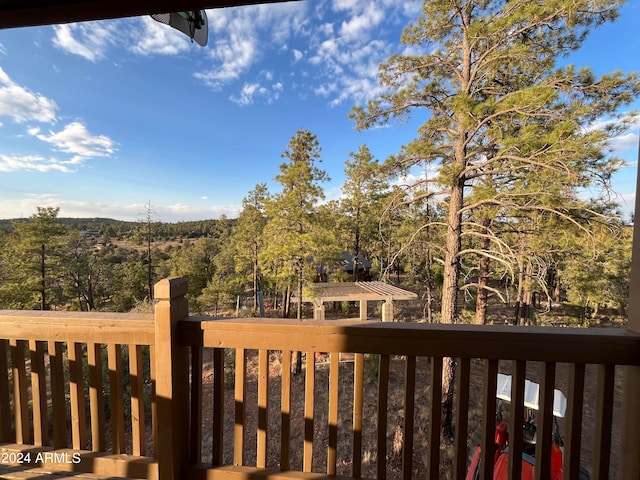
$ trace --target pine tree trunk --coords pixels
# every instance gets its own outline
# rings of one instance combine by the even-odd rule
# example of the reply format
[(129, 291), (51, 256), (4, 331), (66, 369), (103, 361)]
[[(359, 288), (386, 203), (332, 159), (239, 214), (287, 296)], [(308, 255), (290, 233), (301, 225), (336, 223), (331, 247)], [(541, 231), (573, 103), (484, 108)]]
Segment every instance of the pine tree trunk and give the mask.
[(520, 251), (518, 257), (518, 268), (519, 266), (518, 276), (517, 293), (515, 306), (514, 313), (513, 325), (518, 325), (521, 317), (524, 303), (524, 256), (522, 242), (521, 240), (521, 246)]
[(531, 265), (528, 261), (524, 273), (522, 288), (522, 291), (520, 307), (520, 316), (519, 321), (520, 325), (525, 325), (529, 324), (532, 299), (532, 293), (529, 286), (530, 280), (532, 276), (532, 269)]
[(457, 323), (458, 319), (457, 304), (458, 285), (460, 272), (459, 254), (461, 249), (461, 216), (460, 212), (463, 205), (463, 187), (461, 181), (452, 191), (450, 201), (447, 225), (446, 244), (441, 312), (441, 322), (449, 324)]
[(93, 311), (95, 310), (95, 306), (94, 291), (92, 278), (91, 274), (89, 274), (88, 279), (88, 284), (87, 299), (86, 297), (88, 311)]
[(476, 302), (475, 324), (485, 325), (487, 321), (487, 306), (488, 302), (487, 279), (489, 271), (489, 267), (490, 263), (487, 257), (480, 258), (479, 267), (478, 289), (477, 293)]
[[(490, 259), (486, 256), (482, 256), (479, 261), (478, 290), (477, 289), (475, 324), (485, 325), (487, 320), (488, 289), (487, 291), (488, 279), (490, 275)], [(481, 250), (484, 252), (488, 252), (490, 245), (490, 239), (487, 237), (483, 237), (481, 243)], [(483, 233), (487, 234), (491, 219), (485, 218), (482, 223), (483, 229)]]
[(283, 293), (282, 306), (283, 304), (283, 318), (288, 318), (289, 314), (290, 304), (290, 285), (287, 285)]
[(560, 275), (558, 271), (556, 269), (554, 276), (554, 280), (553, 301), (554, 303), (559, 304), (561, 301), (561, 288)]
[(426, 280), (425, 285), (426, 307), (426, 316), (428, 323), (433, 323), (433, 283), (431, 270), (432, 264), (430, 249), (427, 249), (426, 262)]
[(46, 295), (46, 281), (45, 258), (45, 244), (42, 244), (41, 247), (41, 310), (47, 310)]
[[(463, 193), (464, 181), (460, 180), (452, 190), (450, 200), (447, 227), (445, 261), (441, 311), (441, 322), (449, 324), (457, 323), (458, 319), (457, 304), (458, 285), (460, 272), (459, 254), (461, 249), (461, 211), (463, 204)], [(453, 397), (455, 378), (455, 366), (452, 358), (446, 357), (443, 360), (442, 393), (442, 429), (446, 438), (451, 438), (453, 431), (452, 419)]]
[(259, 289), (258, 280), (258, 259), (257, 257), (258, 253), (258, 249), (256, 245), (254, 250), (253, 269), (253, 279), (254, 301), (254, 311), (258, 311), (258, 298), (257, 293)]

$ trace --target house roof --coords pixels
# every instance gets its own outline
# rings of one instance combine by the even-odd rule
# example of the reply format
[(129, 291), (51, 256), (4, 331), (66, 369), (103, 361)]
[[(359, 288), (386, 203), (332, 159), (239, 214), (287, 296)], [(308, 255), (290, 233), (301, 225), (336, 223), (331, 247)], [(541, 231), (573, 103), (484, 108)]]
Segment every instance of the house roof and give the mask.
[[(315, 283), (310, 287), (308, 292), (303, 293), (303, 302), (318, 302), (316, 303), (335, 301), (384, 300), (409, 300), (417, 298), (417, 294), (386, 283), (373, 281), (374, 282), (343, 282)], [(297, 303), (298, 299), (294, 293), (291, 300)]]
[(66, 23), (93, 20), (137, 16), (155, 13), (166, 13), (190, 10), (228, 7), (266, 3), (277, 3), (285, 0), (138, 0), (0, 0), (0, 28), (7, 28), (31, 26)]

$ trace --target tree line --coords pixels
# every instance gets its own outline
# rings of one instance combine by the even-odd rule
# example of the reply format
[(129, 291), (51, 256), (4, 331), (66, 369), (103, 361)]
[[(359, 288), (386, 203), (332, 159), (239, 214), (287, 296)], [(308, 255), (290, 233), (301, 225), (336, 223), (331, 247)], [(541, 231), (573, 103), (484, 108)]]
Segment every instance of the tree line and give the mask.
[[(364, 144), (345, 161), (345, 180), (339, 200), (325, 201), (323, 185), (330, 179), (322, 167), (321, 150), (317, 137), (304, 129), (292, 136), (276, 179), (281, 189), (271, 194), (265, 184), (259, 184), (244, 197), (238, 218), (169, 224), (154, 220), (150, 203), (147, 214), (138, 222), (123, 222), (106, 219), (58, 219), (59, 208), (42, 206), (30, 218), (11, 220), (0, 232), (0, 309), (66, 309), (88, 311), (128, 311), (150, 303), (153, 282), (172, 274), (188, 277), (190, 301), (194, 311), (217, 313), (234, 307), (239, 296), (247, 296), (256, 312), (259, 291), (286, 316), (302, 316), (302, 311), (289, 311), (291, 294), (301, 295), (305, 285), (320, 281), (352, 281), (365, 279), (395, 282), (421, 293), (421, 315), (428, 321), (440, 321), (445, 271), (447, 225), (446, 198), (412, 193), (413, 187), (398, 183), (390, 167), (392, 160), (380, 163)], [(631, 229), (610, 204), (600, 200), (571, 205), (565, 196), (563, 207), (574, 214), (531, 210), (507, 216), (496, 209), (479, 221), (470, 215), (463, 217), (471, 229), (462, 236), (458, 295), (461, 300), (460, 321), (484, 323), (491, 319), (489, 304), (513, 307), (513, 323), (528, 322), (553, 304), (566, 300), (593, 314), (603, 305), (625, 313), (631, 255)], [(473, 188), (469, 196), (482, 194)]]

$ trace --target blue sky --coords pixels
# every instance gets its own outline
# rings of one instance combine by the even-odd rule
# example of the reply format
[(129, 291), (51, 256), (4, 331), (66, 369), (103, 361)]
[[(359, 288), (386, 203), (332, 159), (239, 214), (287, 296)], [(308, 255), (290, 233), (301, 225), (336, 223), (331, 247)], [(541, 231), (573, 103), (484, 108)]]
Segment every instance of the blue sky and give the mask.
[[(210, 44), (204, 49), (178, 33), (146, 17), (48, 27), (0, 30), (0, 219), (33, 215), (37, 206), (58, 206), (64, 217), (108, 217), (126, 220), (140, 220), (146, 203), (152, 203), (156, 219), (169, 222), (235, 216), (245, 195), (258, 183), (267, 182), (272, 192), (278, 190), (274, 179), (290, 138), (301, 128), (316, 134), (322, 149), (322, 166), (333, 180), (324, 187), (328, 198), (339, 197), (345, 160), (364, 143), (382, 161), (414, 136), (419, 117), (405, 125), (357, 133), (348, 115), (353, 105), (362, 103), (377, 94), (377, 66), (391, 54), (402, 50), (399, 41), (402, 28), (419, 14), (421, 1), (373, 0), (310, 0), (297, 2), (208, 11)], [(640, 71), (640, 1), (628, 0), (618, 21), (593, 32), (581, 50), (569, 59), (575, 65), (592, 67), (598, 75), (616, 70)], [(615, 152), (629, 163), (616, 175), (615, 186), (626, 212), (633, 211), (639, 130), (637, 125), (614, 142)]]

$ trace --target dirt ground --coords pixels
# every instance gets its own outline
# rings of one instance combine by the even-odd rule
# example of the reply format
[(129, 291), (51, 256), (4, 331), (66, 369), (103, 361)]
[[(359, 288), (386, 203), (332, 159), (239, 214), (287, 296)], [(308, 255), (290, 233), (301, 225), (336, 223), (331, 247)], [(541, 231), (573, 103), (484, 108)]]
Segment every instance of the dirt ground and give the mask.
[[(402, 427), (403, 423), (405, 361), (402, 356), (391, 359), (387, 422), (387, 479), (401, 478)], [(429, 420), (429, 359), (420, 357), (417, 361), (414, 425), (413, 479), (426, 478)], [(339, 398), (338, 451), (337, 474), (351, 475), (352, 462), (353, 362), (346, 360), (340, 363), (339, 375), (340, 381)], [(325, 357), (320, 357), (316, 364), (314, 427), (314, 449), (313, 472), (326, 472), (328, 440), (328, 382), (329, 366)], [(362, 473), (364, 478), (375, 478), (377, 466), (376, 452), (377, 382), (373, 360), (365, 360)], [(268, 449), (267, 468), (278, 468), (280, 456), (280, 429), (281, 361), (279, 352), (272, 352), (270, 356)], [(257, 389), (257, 352), (249, 352), (247, 360), (248, 381), (245, 438), (245, 465), (256, 465)], [(301, 375), (292, 379), (291, 443), (290, 448), (292, 470), (301, 470), (304, 433), (304, 401), (305, 369)], [(581, 464), (590, 471), (592, 444), (594, 435), (596, 368), (588, 365), (584, 401)], [(212, 428), (212, 395), (212, 349), (205, 352), (203, 380), (203, 463), (211, 462)], [(468, 457), (472, 454), (481, 421), (482, 378), (483, 362), (475, 359), (472, 364), (468, 439)], [(233, 463), (234, 390), (228, 381), (225, 393), (224, 464)], [(616, 478), (617, 451), (620, 444), (620, 419), (618, 414), (621, 403), (621, 374), (617, 371), (614, 416), (612, 431), (612, 466), (610, 478)], [(440, 460), (441, 479), (452, 478), (451, 468), (453, 459), (452, 448), (442, 441)], [(567, 394), (568, 365), (558, 364), (556, 374), (556, 387)], [(527, 366), (527, 378), (536, 382), (538, 374), (536, 363)], [(227, 361), (225, 370), (229, 380), (233, 377), (232, 361)], [(511, 365), (507, 362), (500, 362), (500, 372), (509, 373)], [(564, 432), (564, 420), (560, 420), (560, 430)]]

